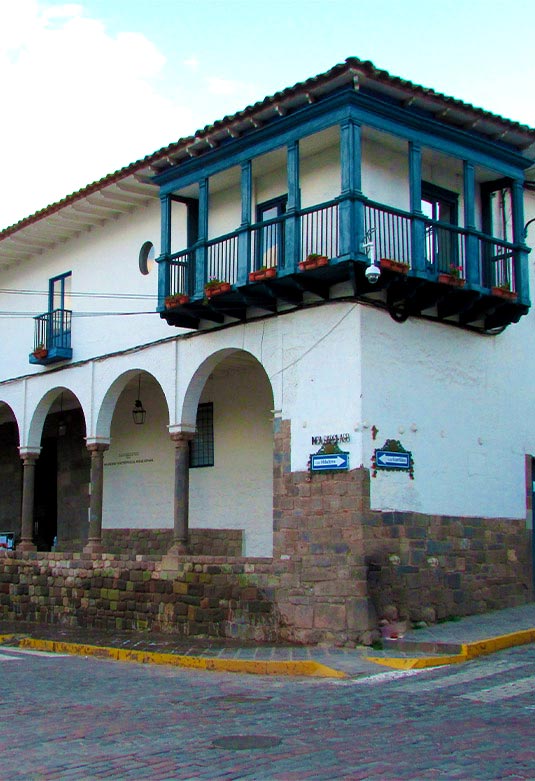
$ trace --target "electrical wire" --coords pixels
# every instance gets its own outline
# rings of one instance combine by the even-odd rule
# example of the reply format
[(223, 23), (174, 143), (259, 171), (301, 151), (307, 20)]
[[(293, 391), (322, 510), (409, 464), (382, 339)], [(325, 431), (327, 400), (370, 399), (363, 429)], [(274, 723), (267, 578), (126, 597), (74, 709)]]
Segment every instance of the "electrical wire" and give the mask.
[[(149, 315), (160, 314), (155, 310), (147, 310), (149, 311), (126, 312), (72, 312), (72, 318), (82, 318), (105, 317), (118, 316), (116, 317), (126, 316)], [(41, 317), (43, 313), (20, 312), (4, 311), (0, 311), (0, 319), (20, 319)]]
[[(156, 294), (114, 293), (78, 292), (71, 292), (69, 294), (69, 298), (84, 298), (107, 299), (156, 300), (159, 296)], [(48, 298), (48, 291), (44, 291), (28, 289), (20, 289), (0, 288), (0, 294), (7, 294), (39, 296)]]

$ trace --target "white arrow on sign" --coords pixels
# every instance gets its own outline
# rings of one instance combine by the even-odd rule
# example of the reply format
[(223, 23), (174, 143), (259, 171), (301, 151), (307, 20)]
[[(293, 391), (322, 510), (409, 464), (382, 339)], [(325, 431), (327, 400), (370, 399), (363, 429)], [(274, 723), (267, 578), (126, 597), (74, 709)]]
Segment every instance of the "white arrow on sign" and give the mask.
[(321, 466), (330, 467), (332, 466), (337, 467), (344, 465), (346, 463), (345, 459), (338, 455), (334, 456), (326, 456), (319, 458), (314, 458), (314, 463)]
[(377, 461), (382, 464), (407, 465), (409, 462), (408, 455), (395, 455), (383, 453), (377, 457)]

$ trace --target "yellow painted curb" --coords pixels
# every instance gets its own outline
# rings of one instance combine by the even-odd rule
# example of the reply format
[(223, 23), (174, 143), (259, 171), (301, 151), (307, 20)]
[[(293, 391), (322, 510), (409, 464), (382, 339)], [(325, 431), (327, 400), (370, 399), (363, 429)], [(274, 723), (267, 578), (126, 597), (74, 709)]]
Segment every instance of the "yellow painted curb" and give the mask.
[(0, 644), (13, 640), (15, 638), (20, 637), (20, 635), (12, 634), (2, 634), (4, 635), (0, 635)]
[(112, 659), (125, 662), (134, 662), (148, 664), (163, 664), (198, 669), (266, 675), (312, 676), (318, 677), (347, 678), (346, 674), (317, 662), (311, 661), (284, 661), (227, 659), (132, 650), (128, 649), (80, 644), (30, 638), (24, 638), (18, 643), (19, 647), (52, 652)]
[(465, 644), (461, 645), (462, 653), (466, 655), (468, 659), (497, 652), (508, 648), (535, 642), (535, 629), (528, 629), (515, 632), (480, 641)]
[(367, 661), (397, 669), (415, 669), (462, 663), (481, 656), (491, 654), (505, 649), (535, 642), (535, 629), (528, 629), (469, 643), (461, 644), (461, 653), (441, 656), (401, 658), (390, 657), (366, 657)]
[(465, 654), (459, 654), (453, 655), (426, 657), (395, 658), (393, 657), (365, 657), (367, 661), (401, 670), (416, 669), (420, 669), (437, 666), (462, 663), (468, 660)]

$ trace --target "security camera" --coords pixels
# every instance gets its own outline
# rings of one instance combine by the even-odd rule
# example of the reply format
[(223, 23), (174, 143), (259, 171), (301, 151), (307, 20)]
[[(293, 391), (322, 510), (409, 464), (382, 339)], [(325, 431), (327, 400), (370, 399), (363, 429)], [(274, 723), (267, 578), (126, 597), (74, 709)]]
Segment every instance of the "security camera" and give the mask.
[(372, 264), (367, 267), (365, 272), (365, 276), (367, 280), (370, 284), (375, 284), (379, 279), (381, 272), (380, 268), (376, 264)]

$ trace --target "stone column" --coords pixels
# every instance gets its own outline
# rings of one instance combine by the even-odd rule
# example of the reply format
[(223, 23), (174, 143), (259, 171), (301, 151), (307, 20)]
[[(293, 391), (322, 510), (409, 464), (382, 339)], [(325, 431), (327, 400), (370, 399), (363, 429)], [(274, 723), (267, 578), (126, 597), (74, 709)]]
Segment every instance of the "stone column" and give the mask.
[(84, 553), (99, 553), (103, 551), (102, 540), (102, 524), (103, 490), (104, 474), (103, 470), (104, 462), (104, 452), (108, 450), (110, 443), (96, 442), (88, 442), (87, 447), (91, 455), (90, 488), (89, 529), (88, 542), (84, 548)]
[(171, 438), (175, 444), (175, 474), (174, 497), (174, 520), (173, 545), (168, 554), (186, 554), (189, 535), (189, 441), (193, 439), (193, 432), (171, 432)]
[(17, 549), (23, 551), (35, 551), (36, 547), (33, 543), (34, 507), (35, 467), (40, 450), (27, 450), (19, 449), (23, 463), (23, 478), (22, 497), (21, 520), (21, 542), (17, 545)]

